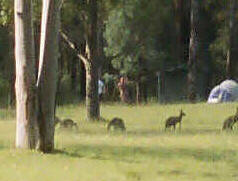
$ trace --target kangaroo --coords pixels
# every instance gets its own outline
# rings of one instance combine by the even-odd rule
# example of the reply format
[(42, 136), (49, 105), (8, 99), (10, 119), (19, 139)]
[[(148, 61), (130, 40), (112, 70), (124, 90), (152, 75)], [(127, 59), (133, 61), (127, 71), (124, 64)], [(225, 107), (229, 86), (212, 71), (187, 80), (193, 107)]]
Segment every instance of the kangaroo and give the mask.
[(236, 114), (227, 118), (224, 122), (223, 124), (223, 128), (221, 129), (225, 130), (229, 129), (232, 130), (235, 123), (238, 122), (238, 108), (237, 106)]
[(113, 118), (108, 124), (107, 126), (107, 130), (110, 131), (111, 129), (112, 126), (115, 130), (117, 130), (121, 129), (119, 130), (124, 131), (126, 130), (126, 128), (123, 120), (119, 118)]
[(180, 128), (181, 130), (181, 125), (182, 117), (186, 115), (181, 109), (180, 114), (178, 117), (170, 117), (166, 120), (165, 127), (165, 131), (168, 127), (169, 129), (172, 125), (175, 131), (176, 128), (176, 124), (179, 123), (180, 123)]
[(71, 128), (76, 127), (74, 128), (78, 129), (77, 123), (76, 123), (71, 119), (67, 119), (61, 120), (57, 117), (55, 117), (55, 126), (58, 124), (60, 124), (60, 127), (63, 128)]
[(71, 128), (76, 127), (74, 128), (78, 129), (77, 123), (76, 123), (71, 119), (65, 119), (60, 122), (60, 126), (64, 128)]

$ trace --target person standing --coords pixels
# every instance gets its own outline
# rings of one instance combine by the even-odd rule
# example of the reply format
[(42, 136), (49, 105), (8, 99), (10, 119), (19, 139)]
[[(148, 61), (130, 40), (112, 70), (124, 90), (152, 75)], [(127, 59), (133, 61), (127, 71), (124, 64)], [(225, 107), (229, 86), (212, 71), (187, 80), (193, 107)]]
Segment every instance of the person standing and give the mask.
[(98, 81), (98, 89), (99, 101), (101, 101), (103, 96), (104, 88), (104, 84), (102, 80), (100, 78)]
[(120, 94), (121, 101), (125, 103), (129, 103), (129, 99), (128, 84), (128, 78), (126, 76), (122, 76), (119, 81), (118, 86), (118, 87)]

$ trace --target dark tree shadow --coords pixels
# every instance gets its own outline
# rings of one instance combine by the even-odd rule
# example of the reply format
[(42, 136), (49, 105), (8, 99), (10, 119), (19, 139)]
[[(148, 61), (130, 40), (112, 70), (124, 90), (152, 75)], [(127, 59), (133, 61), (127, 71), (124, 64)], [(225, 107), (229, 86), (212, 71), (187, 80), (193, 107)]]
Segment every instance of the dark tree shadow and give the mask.
[(97, 145), (91, 145), (81, 144), (79, 145), (75, 145), (71, 147), (64, 150), (56, 150), (53, 154), (59, 154), (70, 157), (77, 158), (82, 158), (84, 157), (92, 159), (101, 160), (112, 160), (125, 162), (132, 163), (141, 163), (148, 158), (152, 159), (161, 158), (169, 159), (178, 158), (188, 158), (206, 162), (215, 162), (219, 161), (224, 160), (228, 162), (232, 162), (231, 158), (238, 157), (238, 152), (234, 150), (230, 150), (230, 149), (217, 152), (215, 149), (211, 149), (183, 148), (174, 148), (156, 147), (148, 148), (144, 147), (124, 146)]

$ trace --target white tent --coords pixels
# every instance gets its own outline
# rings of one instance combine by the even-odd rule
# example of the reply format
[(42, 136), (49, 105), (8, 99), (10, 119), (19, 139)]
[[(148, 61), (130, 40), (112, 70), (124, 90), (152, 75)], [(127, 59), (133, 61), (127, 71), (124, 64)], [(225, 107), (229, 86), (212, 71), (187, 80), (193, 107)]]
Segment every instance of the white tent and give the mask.
[(238, 83), (232, 80), (226, 80), (221, 83), (221, 84), (214, 87), (210, 93), (209, 97), (207, 102), (210, 103), (214, 103), (229, 102), (238, 101)]

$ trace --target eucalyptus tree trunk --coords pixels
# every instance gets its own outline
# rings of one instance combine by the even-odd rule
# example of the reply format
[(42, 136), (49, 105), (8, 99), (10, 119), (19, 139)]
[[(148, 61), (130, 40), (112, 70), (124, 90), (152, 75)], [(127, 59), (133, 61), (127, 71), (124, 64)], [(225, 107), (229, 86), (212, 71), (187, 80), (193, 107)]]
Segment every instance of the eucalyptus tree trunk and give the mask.
[(35, 81), (35, 66), (34, 47), (33, 34), (32, 11), (32, 0), (15, 0), (14, 14), (15, 16), (15, 49), (16, 71), (16, 80), (15, 84), (16, 96), (16, 148), (22, 148), (31, 149), (35, 148), (37, 131), (36, 130), (36, 106)]
[(81, 99), (85, 100), (86, 94), (86, 72), (84, 63), (81, 61), (80, 62), (80, 79), (79, 77), (80, 81), (80, 95)]
[(58, 38), (60, 22), (60, 14), (61, 0), (44, 0), (43, 3), (42, 11), (41, 32), (40, 49), (39, 68), (37, 85), (38, 89), (38, 104), (39, 108), (38, 113), (39, 135), (40, 133), (39, 142), (39, 149), (44, 152), (52, 152), (54, 148), (54, 123), (55, 105), (55, 101), (57, 85), (57, 79), (58, 59), (59, 55), (58, 48)]
[[(76, 52), (78, 57), (83, 63), (85, 68), (86, 74), (86, 104), (87, 120), (99, 120), (100, 116), (99, 98), (98, 93), (98, 75), (99, 69), (102, 63), (102, 61), (98, 56), (98, 47), (97, 49), (98, 43), (98, 14), (97, 0), (87, 0), (88, 12), (84, 14), (85, 16), (84, 26), (85, 28), (85, 41), (84, 50), (82, 51), (77, 50), (76, 46), (75, 45), (64, 32), (61, 31), (61, 35), (64, 40), (66, 41), (70, 48), (71, 48)], [(82, 75), (83, 71), (81, 71)], [(80, 92), (82, 93), (84, 90)]]
[(97, 34), (98, 36), (97, 29), (97, 24), (98, 20), (97, 13), (97, 0), (88, 0), (89, 10), (89, 21), (86, 28), (87, 29), (86, 36), (86, 57), (87, 59), (85, 63), (86, 75), (86, 99), (87, 119), (90, 120), (98, 120), (100, 116), (99, 98), (98, 95), (98, 75), (99, 67), (100, 63), (97, 54), (97, 39), (98, 41)]
[(200, 4), (200, 0), (191, 0), (191, 28), (190, 37), (189, 54), (188, 69), (189, 67), (188, 78), (188, 97), (190, 101), (195, 101), (197, 92), (196, 87), (197, 75), (197, 71), (199, 52), (199, 14)]
[(229, 79), (233, 79), (237, 77), (238, 75), (238, 67), (237, 69), (238, 63), (237, 64), (238, 54), (238, 41), (237, 37), (238, 29), (238, 21), (236, 16), (238, 8), (238, 5), (237, 0), (230, 0), (229, 20), (229, 43), (228, 47), (229, 47), (227, 55), (227, 61), (226, 70), (227, 78)]
[(184, 23), (184, 0), (174, 0), (175, 20), (176, 39), (175, 44), (176, 57), (178, 60), (178, 62), (183, 62), (184, 58), (184, 50), (185, 46), (183, 34), (184, 28), (185, 28)]
[(99, 120), (100, 114), (99, 105), (98, 86), (98, 68), (93, 61), (92, 64), (87, 65), (86, 68), (86, 106), (87, 116), (87, 120), (91, 120), (91, 121), (95, 120)]
[(140, 104), (141, 100), (141, 84), (139, 79), (140, 79), (139, 77), (138, 80), (136, 82), (136, 103), (139, 104)]

